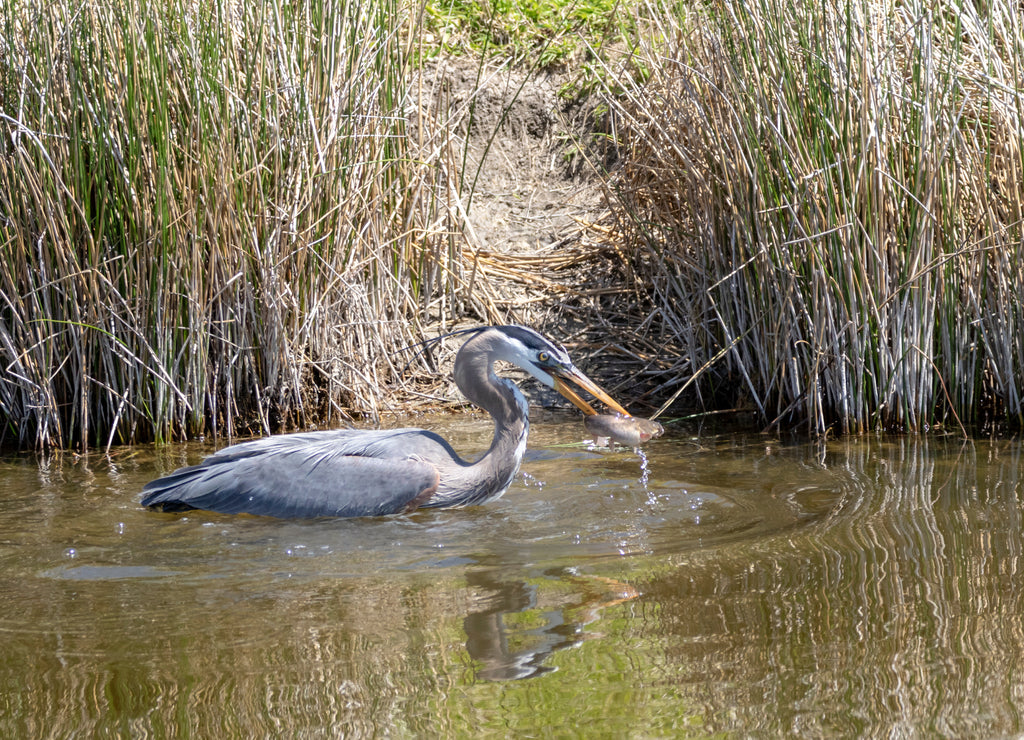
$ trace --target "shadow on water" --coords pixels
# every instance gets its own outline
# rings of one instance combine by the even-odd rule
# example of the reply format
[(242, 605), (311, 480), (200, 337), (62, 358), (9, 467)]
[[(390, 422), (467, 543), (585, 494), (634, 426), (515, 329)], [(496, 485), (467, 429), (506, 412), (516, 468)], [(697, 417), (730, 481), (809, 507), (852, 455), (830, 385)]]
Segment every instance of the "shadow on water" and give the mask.
[[(136, 505), (144, 481), (208, 452), (196, 447), (120, 451), (108, 456), (8, 457), (0, 467), (0, 736), (120, 735), (447, 735), (567, 734), (600, 727), (599, 735), (1004, 735), (1021, 731), (1024, 682), (1021, 572), (1022, 451), (1020, 442), (877, 438), (789, 444), (758, 436), (661, 439), (638, 454), (587, 448), (579, 423), (557, 419), (536, 424), (521, 477), (505, 497), (484, 507), (371, 520), (288, 522), (194, 512), (184, 516), (146, 512)], [(489, 440), (489, 425), (480, 419), (426, 420), (461, 450), (480, 450)]]

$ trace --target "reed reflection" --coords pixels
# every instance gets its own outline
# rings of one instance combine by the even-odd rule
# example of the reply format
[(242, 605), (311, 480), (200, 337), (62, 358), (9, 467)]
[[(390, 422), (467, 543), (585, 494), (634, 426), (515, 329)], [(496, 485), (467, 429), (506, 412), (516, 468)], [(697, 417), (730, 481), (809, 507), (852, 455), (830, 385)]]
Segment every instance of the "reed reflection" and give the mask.
[(532, 467), (549, 485), (514, 492), (493, 506), (395, 520), (297, 523), (211, 517), (160, 520), (131, 507), (132, 480), (119, 493), (103, 465), (12, 466), (0, 480), (0, 737), (146, 736), (289, 736), (418, 736), (545, 735), (572, 710), (577, 725), (601, 727), (614, 736), (1010, 736), (1024, 729), (1024, 587), (1021, 563), (1024, 460), (1020, 443), (874, 438), (813, 444), (734, 439), (683, 448), (651, 447), (648, 490), (636, 489), (608, 456), (603, 480), (582, 479), (553, 451), (551, 464)]
[(662, 640), (673, 670), (669, 680), (681, 682), (706, 708), (707, 730), (759, 730), (771, 734), (914, 734), (923, 730), (945, 735), (983, 736), (1020, 728), (1024, 699), (1024, 677), (1020, 670), (1024, 641), (1024, 585), (1020, 580), (1022, 471), (1019, 443), (979, 445), (924, 438), (833, 442), (823, 448), (822, 464), (849, 480), (844, 494), (827, 516), (794, 533), (680, 557), (675, 571), (644, 586), (646, 612), (658, 616), (638, 623), (643, 634)]

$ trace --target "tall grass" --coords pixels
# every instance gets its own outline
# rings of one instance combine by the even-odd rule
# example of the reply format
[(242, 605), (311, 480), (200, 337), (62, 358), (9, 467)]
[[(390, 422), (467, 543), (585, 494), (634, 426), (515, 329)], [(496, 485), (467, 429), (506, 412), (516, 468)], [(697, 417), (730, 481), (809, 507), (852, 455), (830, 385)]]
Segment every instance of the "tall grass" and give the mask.
[(94, 2), (11, 0), (0, 13), (0, 439), (40, 445), (100, 444), (201, 433), (235, 433), (241, 419), (266, 428), (303, 422), (304, 408), (328, 418), (342, 406), (375, 411), (382, 375), (394, 374), (394, 350), (410, 340), (421, 308), (452, 289), (457, 272), (450, 211), (437, 198), (448, 152), (443, 139), (408, 131), (409, 112), (418, 105), (411, 85), (415, 11), (399, 0), (288, 3), (281, 0), (101, 0)]
[(972, 427), (1024, 420), (1024, 21), (1018, 2), (994, 0), (981, 7), (966, 0), (747, 0), (714, 3), (674, 16), (665, 8), (631, 63), (647, 74), (615, 77), (625, 96), (609, 96), (625, 160), (616, 178), (618, 224), (662, 317), (665, 344), (677, 347), (675, 387), (697, 372), (693, 397), (723, 396), (751, 405), (767, 423), (804, 425), (811, 430), (923, 429), (936, 425)]

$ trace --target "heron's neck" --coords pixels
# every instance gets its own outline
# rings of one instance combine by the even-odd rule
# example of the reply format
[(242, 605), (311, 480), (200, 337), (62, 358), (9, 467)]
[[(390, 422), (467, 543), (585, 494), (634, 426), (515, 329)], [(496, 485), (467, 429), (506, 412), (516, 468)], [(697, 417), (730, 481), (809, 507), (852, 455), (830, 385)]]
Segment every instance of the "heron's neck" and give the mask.
[(495, 454), (503, 458), (509, 456), (514, 458), (514, 466), (517, 470), (524, 453), (529, 429), (528, 401), (516, 384), (509, 379), (492, 376), (503, 400), (500, 412), (494, 409), (487, 409), (495, 419), (495, 434), (488, 454)]
[(485, 470), (495, 488), (493, 495), (500, 493), (511, 481), (518, 469), (524, 453), (529, 429), (527, 399), (510, 379), (498, 377), (493, 370), (492, 360), (485, 356), (471, 358), (456, 368), (455, 379), (457, 385), (469, 400), (492, 415), (495, 423), (494, 437), (487, 453), (472, 466), (478, 470)]

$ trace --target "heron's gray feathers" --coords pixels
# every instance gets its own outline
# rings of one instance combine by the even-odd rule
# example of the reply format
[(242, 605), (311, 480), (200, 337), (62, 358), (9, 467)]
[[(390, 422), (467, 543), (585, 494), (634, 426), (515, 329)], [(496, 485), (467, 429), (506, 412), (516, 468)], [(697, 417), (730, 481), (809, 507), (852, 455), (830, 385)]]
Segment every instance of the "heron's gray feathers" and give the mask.
[(556, 374), (586, 378), (575, 370), (566, 351), (530, 328), (515, 326), (484, 327), (472, 334), (459, 350), (454, 365), (454, 379), (462, 394), (494, 417), (494, 436), (489, 450), (472, 465), (460, 459), (448, 443), (435, 433), (419, 429), (374, 431), (350, 430), (273, 436), (228, 447), (192, 467), (181, 469), (146, 485), (141, 504), (166, 510), (206, 509), (226, 513), (248, 513), (293, 518), (375, 516), (405, 512), (420, 507), (474, 506), (501, 496), (514, 480), (525, 450), (529, 426), (527, 400), (512, 381), (494, 375), (494, 362), (512, 362), (546, 385), (556, 387)]
[(145, 486), (142, 504), (173, 511), (195, 508), (225, 513), (245, 513), (292, 518), (377, 516), (409, 511), (427, 502), (437, 490), (441, 469), (465, 465), (443, 439), (432, 432), (416, 429), (374, 431), (354, 430), (293, 434), (269, 437), (228, 447), (207, 458), (199, 465), (182, 468)]

